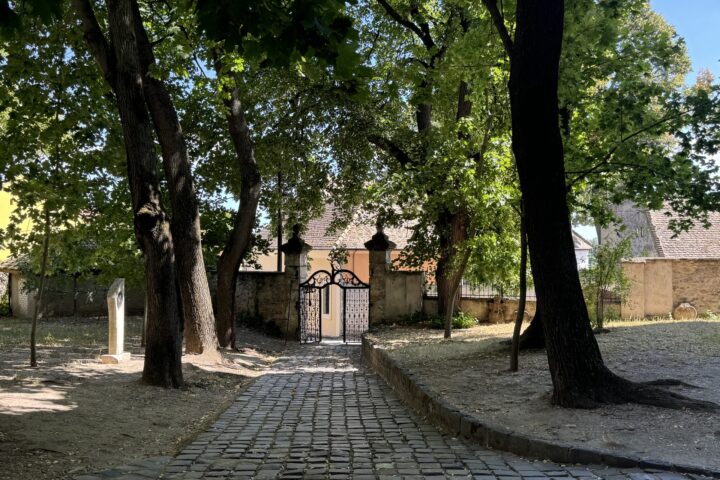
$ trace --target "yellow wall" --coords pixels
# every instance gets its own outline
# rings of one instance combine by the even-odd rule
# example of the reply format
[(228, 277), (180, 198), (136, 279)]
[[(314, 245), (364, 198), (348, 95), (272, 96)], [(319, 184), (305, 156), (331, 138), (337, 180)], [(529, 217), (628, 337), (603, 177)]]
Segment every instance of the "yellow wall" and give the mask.
[[(3, 190), (0, 190), (0, 229), (6, 229), (10, 222), (10, 217), (14, 210), (14, 201), (11, 195), (7, 192)], [(6, 259), (10, 254), (9, 250), (5, 249), (0, 249), (0, 261)], [(21, 227), (23, 231), (29, 231), (33, 224), (28, 220)]]

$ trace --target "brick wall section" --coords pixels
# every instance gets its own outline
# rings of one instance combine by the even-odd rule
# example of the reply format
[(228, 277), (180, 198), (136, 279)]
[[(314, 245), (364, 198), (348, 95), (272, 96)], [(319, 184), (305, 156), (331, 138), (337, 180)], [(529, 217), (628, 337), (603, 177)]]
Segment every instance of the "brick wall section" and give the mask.
[(672, 285), (673, 307), (685, 302), (692, 304), (701, 315), (709, 311), (716, 313), (720, 312), (720, 259), (695, 259), (693, 260), (684, 260), (672, 261)]
[(621, 314), (624, 319), (641, 318), (652, 316), (667, 316), (681, 303), (689, 303), (696, 308), (700, 315), (707, 312), (720, 313), (720, 259), (690, 259), (644, 258), (623, 262), (624, 271), (630, 282), (630, 289), (628, 297), (621, 307)]

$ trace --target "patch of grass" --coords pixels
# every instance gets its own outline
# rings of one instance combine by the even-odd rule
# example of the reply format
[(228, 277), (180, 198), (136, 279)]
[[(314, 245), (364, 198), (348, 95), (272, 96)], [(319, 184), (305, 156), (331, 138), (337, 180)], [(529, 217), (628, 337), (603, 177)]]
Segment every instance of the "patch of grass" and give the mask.
[[(98, 347), (107, 345), (108, 325), (106, 317), (77, 319), (71, 318), (54, 318), (39, 320), (37, 328), (37, 343), (39, 347), (58, 347), (62, 346), (77, 347)], [(31, 319), (20, 319), (11, 317), (0, 319), (0, 348), (13, 348), (30, 346)], [(125, 338), (126, 346), (131, 337), (141, 335), (142, 319), (133, 317), (126, 317), (125, 326)]]

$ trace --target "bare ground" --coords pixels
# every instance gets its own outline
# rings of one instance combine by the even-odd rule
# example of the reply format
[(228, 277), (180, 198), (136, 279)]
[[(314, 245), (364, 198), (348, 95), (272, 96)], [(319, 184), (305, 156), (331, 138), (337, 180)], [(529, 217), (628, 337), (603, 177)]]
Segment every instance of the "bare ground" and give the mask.
[[(697, 466), (720, 471), (720, 415), (701, 412), (671, 410), (633, 404), (605, 406), (594, 410), (564, 409), (550, 405), (551, 380), (544, 351), (521, 352), (519, 372), (509, 373), (509, 348), (499, 344), (500, 340), (511, 337), (512, 325), (480, 325), (468, 330), (453, 332), (453, 340), (443, 341), (442, 332), (404, 327), (384, 329), (372, 335), (402, 366), (416, 374), (425, 385), (459, 409), (486, 422), (546, 440), (643, 458)], [(673, 391), (692, 397), (720, 403), (720, 322), (716, 318), (696, 321), (670, 321), (615, 322), (609, 325), (611, 332), (597, 336), (606, 363), (612, 370), (631, 380), (646, 381), (661, 378), (676, 378), (699, 388), (672, 387)]]
[(244, 329), (238, 331), (240, 352), (224, 352), (221, 364), (199, 356), (183, 356), (183, 367), (186, 386), (178, 391), (142, 385), (139, 381), (143, 363), (143, 350), (140, 346), (141, 319), (129, 318), (126, 322), (126, 350), (132, 353), (131, 361), (120, 365), (104, 365), (96, 360), (97, 354), (106, 353), (107, 319), (52, 319), (39, 324), (38, 368), (29, 368), (29, 322), (15, 319), (0, 318), (0, 479), (36, 480), (69, 478), (80, 473), (125, 464), (135, 459), (175, 454), (198, 433), (206, 428), (231, 402), (238, 392), (264, 371), (274, 359), (274, 354), (285, 347), (283, 343)]

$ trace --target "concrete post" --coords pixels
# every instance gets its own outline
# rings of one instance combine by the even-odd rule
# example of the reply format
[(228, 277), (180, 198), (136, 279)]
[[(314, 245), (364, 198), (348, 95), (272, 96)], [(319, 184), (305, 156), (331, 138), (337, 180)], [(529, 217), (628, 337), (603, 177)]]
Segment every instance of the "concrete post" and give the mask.
[(370, 297), (369, 320), (370, 325), (378, 324), (383, 322), (385, 316), (386, 290), (386, 279), (391, 260), (390, 256), (391, 252), (396, 246), (393, 242), (389, 241), (388, 237), (384, 234), (382, 225), (378, 224), (376, 233), (369, 241), (364, 244), (369, 251), (369, 271)]
[(101, 363), (119, 363), (130, 359), (130, 352), (124, 352), (124, 334), (125, 306), (124, 298), (125, 294), (124, 279), (118, 277), (112, 284), (107, 294), (108, 314), (109, 329), (108, 332), (108, 354), (100, 356)]
[(287, 308), (287, 324), (284, 330), (284, 334), (286, 338), (294, 338), (298, 336), (299, 328), (299, 285), (307, 279), (307, 253), (313, 248), (299, 236), (300, 226), (296, 224), (293, 228), (293, 236), (284, 244), (280, 246), (280, 251), (284, 254), (285, 274), (287, 281), (288, 290), (286, 294), (288, 299)]

